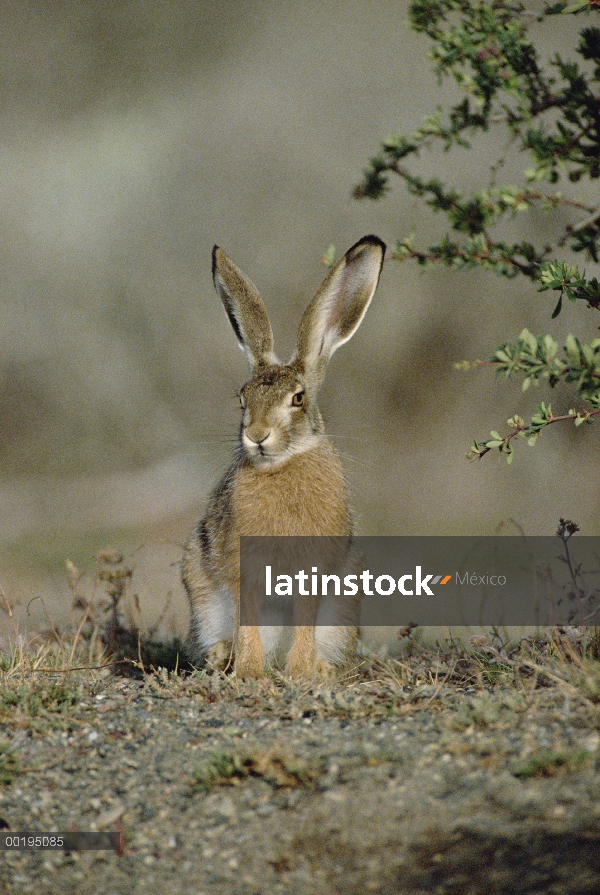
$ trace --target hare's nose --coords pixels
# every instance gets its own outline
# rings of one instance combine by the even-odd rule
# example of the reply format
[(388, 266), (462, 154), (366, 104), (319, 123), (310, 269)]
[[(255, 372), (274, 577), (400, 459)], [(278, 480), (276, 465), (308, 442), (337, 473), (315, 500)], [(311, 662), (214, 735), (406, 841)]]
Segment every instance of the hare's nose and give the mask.
[(254, 433), (246, 432), (246, 436), (248, 440), (257, 445), (261, 445), (270, 437), (271, 431), (269, 430), (266, 434), (260, 433)]

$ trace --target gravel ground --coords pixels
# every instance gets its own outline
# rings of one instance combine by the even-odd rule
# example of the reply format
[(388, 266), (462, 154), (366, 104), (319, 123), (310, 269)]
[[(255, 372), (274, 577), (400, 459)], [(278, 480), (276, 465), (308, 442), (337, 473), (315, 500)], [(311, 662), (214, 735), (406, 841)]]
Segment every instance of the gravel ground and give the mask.
[(114, 677), (34, 675), (34, 681), (5, 683), (0, 711), (0, 828), (11, 831), (120, 830), (123, 835), (123, 852), (5, 852), (0, 861), (0, 892), (72, 895), (132, 895), (138, 893), (265, 895), (269, 893), (405, 893), (411, 895), (462, 893), (518, 894), (600, 893), (600, 705), (569, 683), (528, 679), (520, 689), (501, 681), (486, 686), (466, 676), (462, 684), (429, 676), (429, 682), (407, 684), (402, 663), (367, 663), (353, 678), (321, 686), (292, 684), (276, 677), (246, 684), (218, 675), (175, 676), (163, 671), (139, 681)]

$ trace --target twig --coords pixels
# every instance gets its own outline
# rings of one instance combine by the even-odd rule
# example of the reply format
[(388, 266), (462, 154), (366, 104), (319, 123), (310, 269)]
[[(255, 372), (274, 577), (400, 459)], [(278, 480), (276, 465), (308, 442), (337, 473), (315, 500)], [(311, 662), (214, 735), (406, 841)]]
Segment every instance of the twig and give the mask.
[(577, 580), (577, 573), (573, 567), (568, 544), (569, 540), (576, 531), (579, 531), (579, 527), (573, 522), (561, 518), (559, 521), (559, 527), (556, 533), (563, 543), (566, 555), (564, 560), (568, 567), (569, 571), (575, 590), (577, 599), (579, 619), (579, 626), (582, 627), (583, 623), (583, 600), (584, 596)]
[[(524, 424), (515, 428), (513, 432), (502, 439), (503, 444), (507, 444), (516, 436), (523, 432), (528, 432), (532, 435), (536, 433), (530, 431), (530, 426)], [(549, 425), (556, 422), (577, 419), (571, 413), (558, 416), (552, 416), (546, 421), (545, 425)], [(585, 418), (588, 419), (600, 413), (600, 408), (590, 411), (585, 411)], [(482, 447), (479, 453), (479, 459), (493, 449), (490, 447)]]
[(557, 244), (559, 247), (563, 247), (571, 236), (597, 223), (600, 219), (600, 209), (596, 208), (590, 214), (590, 215), (579, 222), (575, 225), (568, 225), (565, 229), (565, 234)]
[(116, 666), (120, 664), (127, 663), (137, 665), (137, 663), (129, 659), (121, 659), (98, 666), (81, 666), (65, 669), (50, 669), (38, 668), (33, 671), (35, 672), (54, 674), (69, 673), (77, 671), (88, 670), (100, 670), (109, 667)]

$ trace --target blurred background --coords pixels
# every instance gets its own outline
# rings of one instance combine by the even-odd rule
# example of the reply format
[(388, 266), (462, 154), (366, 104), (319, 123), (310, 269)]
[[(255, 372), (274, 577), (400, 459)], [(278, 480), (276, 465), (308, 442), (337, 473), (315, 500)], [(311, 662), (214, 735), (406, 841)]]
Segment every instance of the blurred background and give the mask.
[[(365, 164), (388, 133), (411, 130), (439, 104), (456, 97), (448, 84), (440, 91), (425, 55), (429, 42), (407, 29), (405, 2), (275, 0), (102, 0), (5, 2), (0, 5), (0, 305), (0, 585), (9, 599), (21, 601), (22, 624), (34, 629), (68, 620), (71, 600), (64, 563), (69, 559), (93, 581), (96, 552), (110, 544), (126, 554), (146, 622), (152, 623), (170, 593), (169, 625), (180, 634), (187, 629), (187, 608), (176, 568), (185, 536), (202, 512), (208, 492), (228, 463), (238, 426), (237, 391), (248, 371), (210, 281), (210, 248), (218, 242), (260, 288), (271, 317), (280, 357), (292, 353), (300, 314), (326, 272), (319, 259), (332, 242), (338, 257), (362, 235), (373, 232), (391, 244), (415, 227), (422, 246), (430, 243), (443, 222), (423, 213), (399, 182), (382, 202), (357, 202), (350, 196)], [(488, 273), (431, 272), (389, 262), (362, 328), (332, 361), (319, 404), (344, 457), (360, 534), (493, 534), (501, 525), (503, 533), (553, 534), (561, 515), (576, 520), (585, 534), (600, 534), (598, 427), (552, 427), (533, 450), (519, 441), (512, 467), (494, 452), (473, 465), (463, 457), (470, 444), (548, 397), (562, 413), (571, 407), (569, 393), (521, 392), (520, 382), (498, 383), (489, 371), (456, 372), (453, 362), (488, 356), (499, 342), (516, 337), (524, 326), (563, 339), (570, 330), (591, 339), (597, 325), (592, 312), (570, 305), (556, 321), (549, 321), (554, 301), (525, 281), (503, 281)], [(424, 156), (420, 170), (445, 175), (458, 189), (480, 184), (498, 150), (492, 137), (472, 153)], [(532, 29), (542, 51), (570, 54), (574, 25), (560, 17)], [(567, 220), (539, 215), (515, 223), (515, 233), (537, 242), (557, 237)], [(509, 158), (500, 179), (511, 181), (527, 162)]]

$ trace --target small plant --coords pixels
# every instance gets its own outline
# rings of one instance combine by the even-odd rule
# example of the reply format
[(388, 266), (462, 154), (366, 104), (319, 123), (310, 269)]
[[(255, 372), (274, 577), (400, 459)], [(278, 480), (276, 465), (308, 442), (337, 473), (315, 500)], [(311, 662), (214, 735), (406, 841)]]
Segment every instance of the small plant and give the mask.
[(512, 772), (515, 777), (526, 779), (540, 777), (553, 777), (560, 774), (577, 772), (587, 765), (593, 762), (593, 755), (584, 749), (571, 749), (557, 750), (547, 749), (529, 757), (514, 766)]
[(492, 698), (489, 694), (469, 697), (462, 701), (460, 707), (452, 721), (452, 726), (458, 730), (473, 726), (481, 728), (493, 727), (500, 724), (513, 723), (516, 715), (525, 711), (527, 705), (521, 693), (508, 693), (499, 698)]
[(0, 742), (0, 785), (8, 785), (12, 783), (15, 778), (21, 773), (21, 767), (19, 759), (16, 752), (6, 743)]
[(249, 776), (249, 767), (252, 759), (246, 754), (241, 755), (234, 752), (224, 751), (226, 752), (215, 751), (199, 766), (193, 772), (192, 777), (194, 789), (206, 791), (215, 786), (234, 783)]
[(206, 791), (215, 786), (234, 785), (245, 779), (258, 776), (276, 788), (291, 788), (303, 785), (310, 785), (316, 780), (317, 772), (300, 759), (292, 754), (273, 747), (265, 752), (247, 752), (215, 751), (192, 773), (192, 786), (194, 790)]
[(42, 729), (48, 723), (57, 727), (63, 727), (69, 716), (70, 710), (81, 701), (82, 687), (77, 683), (65, 684), (60, 681), (36, 678), (32, 673), (24, 683), (16, 679), (7, 679), (0, 688), (0, 722), (20, 727), (24, 726)]
[(567, 566), (573, 587), (568, 592), (567, 596), (575, 605), (570, 622), (576, 621), (579, 627), (589, 623), (598, 613), (600, 607), (596, 606), (598, 593), (586, 593), (583, 583), (581, 564), (575, 565), (569, 547), (569, 540), (579, 530), (579, 526), (570, 520), (561, 519), (556, 533), (564, 545), (564, 555), (560, 555), (559, 559)]
[(84, 577), (72, 562), (67, 562), (69, 582), (73, 595), (73, 608), (81, 614), (76, 636), (91, 646), (98, 643), (105, 654), (111, 658), (114, 669), (124, 674), (136, 677), (142, 677), (145, 670), (161, 668), (173, 671), (191, 667), (186, 659), (183, 645), (177, 637), (165, 642), (156, 636), (170, 605), (170, 596), (154, 625), (147, 628), (143, 626), (141, 609), (138, 594), (129, 592), (133, 569), (126, 563), (122, 552), (107, 547), (96, 555), (96, 574), (92, 588), (85, 585)]

